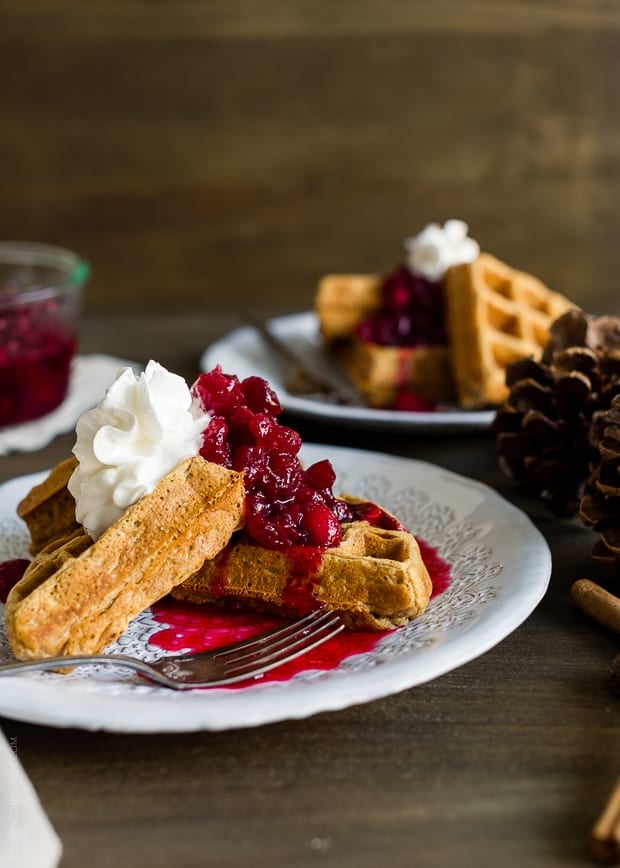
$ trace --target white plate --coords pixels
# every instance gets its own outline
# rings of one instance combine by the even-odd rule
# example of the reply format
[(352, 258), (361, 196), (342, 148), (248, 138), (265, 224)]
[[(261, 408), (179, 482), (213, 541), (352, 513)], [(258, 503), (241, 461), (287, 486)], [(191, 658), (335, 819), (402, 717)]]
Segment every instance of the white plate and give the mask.
[[(453, 579), (450, 588), (430, 602), (425, 614), (405, 627), (387, 634), (371, 652), (349, 657), (332, 671), (303, 671), (289, 680), (237, 689), (218, 689), (177, 692), (144, 684), (123, 670), (78, 669), (68, 676), (43, 672), (0, 679), (0, 715), (42, 724), (128, 732), (158, 732), (247, 727), (284, 719), (299, 718), (372, 700), (424, 683), (482, 654), (520, 625), (543, 597), (550, 576), (551, 558), (547, 544), (526, 516), (486, 486), (429, 464), (378, 453), (319, 445), (305, 445), (302, 455), (307, 463), (329, 456), (338, 474), (338, 489), (380, 502), (435, 548), (451, 563)], [(23, 524), (15, 516), (15, 505), (42, 476), (37, 474), (13, 480), (0, 488), (0, 560), (25, 556), (28, 541)], [(152, 659), (162, 653), (148, 645), (149, 635), (163, 628), (154, 622), (148, 611), (136, 619), (112, 649)], [(0, 616), (0, 662), (12, 659), (3, 622)]]
[[(265, 343), (255, 328), (248, 326), (233, 331), (206, 349), (200, 361), (201, 369), (207, 371), (220, 364), (225, 373), (235, 374), (242, 379), (253, 374), (265, 378), (276, 392), (284, 409), (290, 412), (326, 422), (342, 423), (387, 429), (405, 430), (409, 432), (474, 430), (488, 428), (495, 416), (495, 410), (476, 411), (452, 410), (432, 412), (395, 411), (356, 406), (339, 405), (290, 393), (286, 388), (287, 367)], [(318, 326), (315, 314), (310, 311), (271, 319), (270, 326), (275, 335), (289, 345), (298, 357), (306, 361), (310, 370), (329, 372), (333, 378), (339, 375), (322, 351), (318, 335)]]

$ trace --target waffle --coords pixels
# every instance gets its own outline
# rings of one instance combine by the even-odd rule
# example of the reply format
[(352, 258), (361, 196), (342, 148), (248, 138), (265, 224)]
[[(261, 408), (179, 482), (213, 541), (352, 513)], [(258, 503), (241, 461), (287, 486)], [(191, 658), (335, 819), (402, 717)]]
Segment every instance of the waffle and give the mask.
[(333, 348), (334, 354), (350, 379), (363, 395), (367, 403), (373, 407), (387, 407), (392, 406), (398, 393), (403, 389), (409, 390), (430, 403), (452, 403), (455, 399), (455, 390), (448, 347), (442, 346), (392, 347), (353, 339), (348, 343)]
[(330, 345), (342, 339), (348, 339), (354, 332), (356, 327), (362, 320), (376, 312), (381, 307), (381, 289), (384, 278), (380, 275), (350, 274), (331, 274), (325, 276), (320, 280), (315, 300), (315, 309), (319, 324), (321, 335), (326, 345)]
[(502, 404), (508, 394), (505, 378), (506, 367), (516, 359), (539, 355), (548, 338), (550, 325), (558, 317), (575, 306), (565, 297), (548, 289), (541, 281), (531, 275), (515, 270), (484, 252), (473, 263), (455, 266), (448, 270), (446, 277), (446, 319), (452, 355), (452, 363), (459, 405), (466, 410)]
[(197, 573), (171, 592), (176, 599), (197, 603), (239, 604), (290, 616), (305, 614), (322, 605), (339, 613), (350, 629), (383, 630), (401, 626), (422, 613), (429, 601), (432, 588), (431, 581), (414, 536), (404, 531), (375, 528), (362, 520), (343, 525), (343, 540), (337, 548), (329, 549), (310, 564), (298, 561), (299, 551), (293, 556), (238, 540), (211, 562), (205, 563)]
[(77, 459), (70, 457), (55, 467), (41, 484), (34, 487), (18, 505), (17, 512), (26, 524), (31, 538), (30, 551), (34, 555), (55, 539), (63, 537), (79, 528), (75, 515), (75, 502), (66, 485), (77, 464)]
[(186, 460), (160, 481), (153, 491), (125, 510), (121, 516), (95, 543), (80, 529), (61, 542), (52, 543), (36, 556), (9, 595), (5, 612), (8, 635), (15, 656), (19, 659), (36, 659), (52, 656), (99, 652), (123, 633), (131, 619), (196, 571), (206, 559), (213, 558), (225, 547), (242, 520), (245, 494), (242, 475), (196, 456)]
[(318, 287), (315, 304), (321, 335), (325, 345), (370, 406), (379, 407), (391, 406), (400, 389), (411, 390), (425, 400), (432, 403), (448, 403), (454, 401), (455, 394), (448, 347), (442, 346), (403, 347), (386, 346), (359, 340), (354, 335), (358, 324), (378, 311), (382, 303), (381, 290), (384, 279), (381, 275), (332, 275), (322, 277)]

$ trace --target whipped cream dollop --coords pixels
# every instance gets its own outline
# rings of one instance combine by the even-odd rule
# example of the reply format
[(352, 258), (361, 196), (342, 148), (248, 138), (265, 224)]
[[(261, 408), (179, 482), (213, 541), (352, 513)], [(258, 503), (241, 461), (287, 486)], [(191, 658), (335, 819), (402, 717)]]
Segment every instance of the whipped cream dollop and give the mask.
[(121, 369), (99, 405), (83, 414), (78, 421), (76, 428), (77, 439), (73, 451), (79, 462), (69, 481), (68, 487), (76, 502), (76, 517), (93, 539), (97, 539), (109, 526), (115, 522), (126, 508), (154, 489), (158, 482), (184, 459), (198, 454), (202, 441), (202, 435), (211, 418), (192, 395), (184, 379), (151, 360), (143, 373), (137, 376), (130, 367)]
[(478, 256), (480, 252), (479, 244), (468, 236), (468, 226), (464, 221), (452, 219), (445, 222), (443, 226), (436, 223), (429, 224), (418, 235), (406, 239), (404, 243), (407, 254), (407, 266), (415, 274), (420, 275), (432, 281), (438, 281), (442, 279), (449, 268), (455, 265), (473, 262)]

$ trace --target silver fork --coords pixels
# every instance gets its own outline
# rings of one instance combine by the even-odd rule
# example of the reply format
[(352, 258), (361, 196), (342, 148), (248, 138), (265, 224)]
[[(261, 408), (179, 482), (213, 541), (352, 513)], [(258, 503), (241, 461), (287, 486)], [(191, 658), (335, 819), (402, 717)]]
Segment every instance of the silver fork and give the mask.
[(0, 665), (0, 676), (25, 672), (64, 668), (91, 664), (125, 666), (157, 684), (178, 690), (225, 685), (253, 678), (294, 659), (317, 647), (344, 629), (344, 624), (336, 613), (320, 609), (307, 616), (283, 627), (278, 627), (257, 637), (210, 651), (164, 657), (150, 663), (125, 655), (110, 654), (58, 657)]

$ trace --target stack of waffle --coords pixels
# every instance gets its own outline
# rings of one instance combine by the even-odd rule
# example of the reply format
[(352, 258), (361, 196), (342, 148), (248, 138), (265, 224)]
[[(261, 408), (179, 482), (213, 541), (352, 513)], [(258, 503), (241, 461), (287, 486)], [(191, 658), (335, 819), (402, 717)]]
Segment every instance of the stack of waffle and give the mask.
[(438, 292), (444, 292), (444, 311), (447, 345), (387, 346), (360, 340), (355, 331), (363, 320), (381, 311), (383, 278), (376, 276), (354, 275), (327, 275), (319, 284), (315, 305), (322, 337), (327, 348), (333, 352), (371, 406), (391, 406), (399, 389), (407, 388), (427, 401), (438, 403), (455, 403), (463, 409), (478, 409), (501, 404), (508, 395), (505, 379), (506, 366), (517, 359), (530, 356), (539, 357), (548, 339), (549, 326), (558, 317), (575, 306), (565, 297), (552, 291), (535, 277), (514, 269), (483, 252), (471, 263), (450, 267)]
[(374, 527), (362, 520), (344, 524), (342, 545), (322, 553), (310, 552), (305, 570), (300, 572), (298, 558), (245, 541), (236, 531), (242, 527), (244, 512), (244, 476), (198, 457), (185, 460), (153, 489), (125, 512), (95, 543), (75, 521), (74, 503), (66, 486), (75, 463), (71, 459), (58, 467), (19, 504), (18, 511), (30, 530), (34, 559), (9, 595), (5, 613), (10, 642), (16, 657), (26, 659), (99, 652), (121, 635), (132, 618), (172, 590), (179, 599), (266, 608), (286, 616), (302, 614), (322, 606), (340, 613), (348, 627), (381, 630), (399, 626), (422, 613), (430, 598), (431, 581), (414, 537), (403, 529)]

